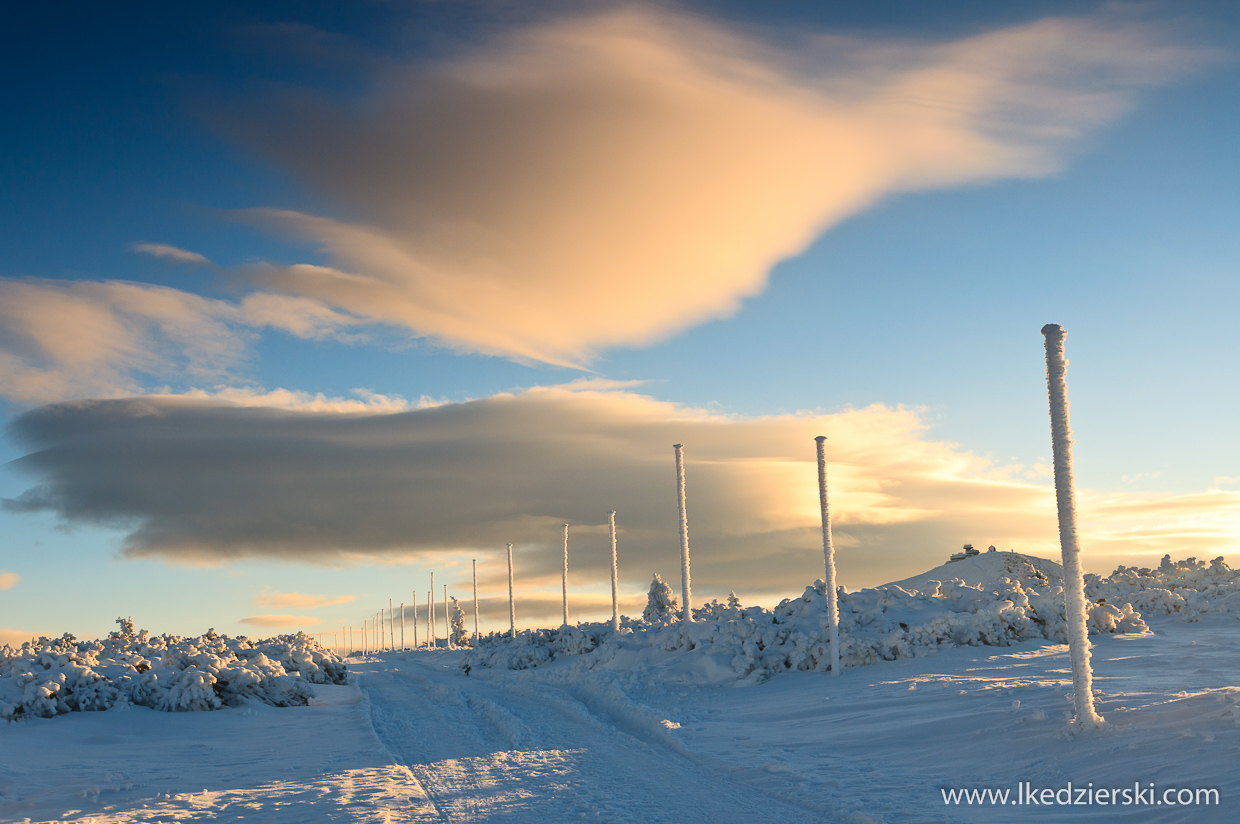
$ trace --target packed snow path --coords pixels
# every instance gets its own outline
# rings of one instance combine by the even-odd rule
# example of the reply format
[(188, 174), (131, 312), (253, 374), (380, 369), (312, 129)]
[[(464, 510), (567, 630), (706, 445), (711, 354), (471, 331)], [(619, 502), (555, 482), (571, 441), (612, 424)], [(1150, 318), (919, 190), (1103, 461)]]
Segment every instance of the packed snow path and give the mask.
[(820, 822), (822, 818), (764, 793), (726, 773), (709, 768), (672, 737), (656, 713), (632, 703), (621, 692), (582, 680), (559, 687), (541, 681), (518, 685), (509, 674), (477, 673), (465, 678), (455, 666), (457, 656), (415, 654), (355, 665), (378, 737), (420, 783), (442, 822), (503, 822), (507, 824), (584, 821), (693, 824), (743, 821)]

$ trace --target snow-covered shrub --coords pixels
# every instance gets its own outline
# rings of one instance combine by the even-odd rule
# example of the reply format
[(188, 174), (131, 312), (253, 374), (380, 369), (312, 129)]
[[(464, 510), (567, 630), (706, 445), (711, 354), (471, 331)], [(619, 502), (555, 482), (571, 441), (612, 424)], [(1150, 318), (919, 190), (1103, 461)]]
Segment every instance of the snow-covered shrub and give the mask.
[(344, 663), (304, 634), (284, 635), (258, 641), (218, 635), (212, 630), (194, 639), (167, 635), (153, 637), (145, 630), (136, 630), (131, 620), (118, 618), (119, 629), (103, 640), (79, 641), (69, 633), (57, 639), (41, 638), (16, 647), (0, 647), (0, 718), (47, 717), (75, 711), (101, 711), (125, 703), (167, 711), (202, 711), (234, 706), (250, 697), (276, 706), (305, 705), (314, 694), (311, 684), (343, 684), (347, 675)]
[(664, 582), (659, 574), (654, 573), (648, 594), (648, 602), (643, 614), (643, 620), (652, 624), (659, 624), (677, 620), (680, 610), (680, 605), (670, 586)]
[(460, 607), (456, 598), (452, 596), (449, 611), (451, 630), (451, 645), (458, 647), (471, 647), (472, 641), (470, 633), (466, 630), (464, 614)]
[(1100, 599), (1110, 604), (1131, 603), (1134, 609), (1147, 614), (1173, 615), (1184, 621), (1196, 621), (1204, 613), (1231, 613), (1240, 616), (1240, 570), (1232, 570), (1221, 556), (1207, 563), (1191, 557), (1174, 563), (1166, 554), (1157, 569), (1120, 566), (1108, 579), (1087, 574), (1085, 589), (1087, 597), (1096, 602)]
[[(567, 630), (532, 630), (520, 636), (514, 645), (504, 636), (486, 636), (461, 665), (466, 668), (477, 666), (524, 669), (567, 657), (582, 656), (581, 666), (604, 665), (622, 650), (699, 651), (727, 665), (736, 679), (762, 680), (774, 673), (791, 670), (826, 671), (830, 665), (829, 624), (824, 584), (820, 579), (798, 598), (785, 600), (772, 611), (761, 607), (740, 608), (739, 599), (729, 598), (728, 604), (712, 601), (693, 611), (694, 622), (678, 622), (675, 606), (669, 606), (670, 588), (655, 576), (645, 618), (664, 616), (662, 620), (628, 621), (621, 635), (613, 634), (607, 624), (583, 624)], [(850, 593), (841, 588), (839, 594), (841, 663), (847, 667), (933, 654), (938, 647), (980, 645), (1005, 646), (1036, 638), (1067, 643), (1063, 587), (1040, 573), (1024, 579), (1001, 577), (993, 584), (970, 586), (959, 580), (930, 582), (919, 592), (892, 585)], [(1148, 628), (1130, 604), (1091, 604), (1088, 631), (1109, 633), (1144, 632)]]

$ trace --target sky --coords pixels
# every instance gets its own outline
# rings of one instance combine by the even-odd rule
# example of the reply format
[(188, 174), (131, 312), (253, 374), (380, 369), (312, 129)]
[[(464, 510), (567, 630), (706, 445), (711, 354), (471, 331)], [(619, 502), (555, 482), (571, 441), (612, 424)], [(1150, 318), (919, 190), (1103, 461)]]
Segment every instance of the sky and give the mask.
[(653, 573), (680, 584), (673, 443), (684, 443), (694, 596), (773, 604), (823, 575), (813, 437), (826, 434), (839, 579), (851, 589), (906, 578), (939, 564), (966, 542), (1057, 557), (1042, 325), (1065, 326), (1083, 559), (1087, 572), (1230, 553), (1240, 541), (1240, 443), (1231, 428), (1239, 397), (1240, 171), (1240, 14), (1231, 3), (792, 3), (424, 2), (321, 5), (278, 3), (18, 10), (1, 36), (0, 245), (0, 643), (42, 634), (100, 635), (121, 614), (156, 632), (334, 632), (428, 593), (429, 576), (468, 602), (475, 559), (484, 630), (507, 627), (505, 544), (514, 543), (519, 626), (559, 623), (562, 523), (570, 524), (570, 613), (579, 620), (610, 613), (608, 510), (617, 510), (622, 612), (639, 614)]

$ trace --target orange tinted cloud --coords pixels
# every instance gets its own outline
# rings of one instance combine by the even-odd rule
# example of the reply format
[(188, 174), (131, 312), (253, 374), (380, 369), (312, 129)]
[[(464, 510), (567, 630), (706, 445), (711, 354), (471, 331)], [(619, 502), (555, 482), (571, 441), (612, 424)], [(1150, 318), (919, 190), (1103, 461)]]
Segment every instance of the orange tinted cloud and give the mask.
[(256, 329), (276, 328), (304, 338), (344, 337), (359, 321), (307, 298), (254, 293), (237, 302), (206, 298), (168, 287), (121, 281), (104, 282), (0, 279), (0, 396), (22, 403), (37, 403), (84, 396), (111, 397), (139, 393), (145, 381), (175, 378), (213, 383), (231, 379), (229, 371), (245, 359)]
[(321, 623), (319, 619), (309, 616), (299, 616), (283, 614), (267, 614), (240, 619), (239, 623), (252, 625), (264, 628), (293, 628), (317, 625)]
[[(917, 411), (876, 406), (833, 413), (738, 417), (674, 404), (585, 382), (389, 413), (358, 414), (232, 405), (216, 400), (163, 397), (64, 404), (34, 410), (18, 419), (11, 430), (31, 451), (17, 463), (39, 483), (4, 507), (21, 511), (50, 511), (72, 521), (124, 525), (126, 554), (199, 563), (258, 557), (331, 562), (361, 557), (400, 560), (435, 557), (438, 564), (477, 557), (484, 595), (506, 587), (502, 548), (513, 541), (522, 587), (553, 589), (558, 581), (560, 524), (571, 523), (571, 584), (604, 587), (610, 569), (605, 512), (618, 510), (622, 577), (631, 591), (678, 569), (677, 517), (671, 443), (685, 443), (694, 578), (705, 595), (776, 590), (821, 576), (814, 436), (828, 434), (830, 486), (842, 580), (851, 587), (897, 580), (937, 565), (966, 541), (1053, 556), (1058, 553), (1053, 488), (932, 437)], [(1178, 496), (1102, 495), (1079, 491), (1083, 551), (1091, 572), (1150, 558), (1150, 554), (1203, 555), (1240, 538), (1240, 491)]]
[(266, 592), (254, 597), (254, 603), (259, 606), (276, 607), (288, 607), (317, 608), (347, 603), (355, 600), (356, 596), (351, 595), (332, 597), (316, 596), (300, 593)]
[(332, 265), (256, 266), (247, 275), (266, 290), (308, 296), (353, 314), (401, 326), (457, 349), (580, 366), (605, 346), (649, 344), (708, 319), (726, 316), (763, 289), (772, 265), (805, 249), (822, 231), (894, 193), (1053, 173), (1082, 136), (1131, 107), (1133, 90), (1169, 81), (1202, 62), (1204, 54), (1175, 45), (1159, 30), (1114, 18), (1044, 20), (947, 43), (882, 42), (812, 36), (778, 49), (703, 19), (645, 8), (574, 18), (516, 31), (440, 64), (388, 71), (361, 100), (336, 100), (304, 92), (264, 100), (245, 114), (235, 105), (219, 118), (225, 130), (337, 201), (342, 218), (260, 208), (249, 216), (307, 239), (327, 252)]

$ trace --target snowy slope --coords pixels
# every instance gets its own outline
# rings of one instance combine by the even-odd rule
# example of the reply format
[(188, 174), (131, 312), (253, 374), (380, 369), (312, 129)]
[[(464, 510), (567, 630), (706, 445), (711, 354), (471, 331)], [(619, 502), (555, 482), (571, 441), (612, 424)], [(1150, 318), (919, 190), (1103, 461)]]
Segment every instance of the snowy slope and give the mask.
[[(813, 672), (792, 673), (746, 689), (692, 686), (669, 678), (630, 678), (632, 670), (581, 670), (569, 658), (536, 669), (459, 671), (459, 653), (418, 652), (349, 661), (361, 687), (319, 687), (326, 704), (279, 709), (258, 703), (209, 713), (162, 713), (143, 708), (33, 719), (0, 728), (0, 820), (7, 822), (86, 821), (132, 824), (242, 820), (246, 822), (420, 822), (494, 824), (596, 821), (618, 824), (727, 824), (752, 821), (920, 824), (927, 822), (1037, 821), (1232, 822), (1239, 817), (1240, 690), (1234, 664), (1240, 629), (1235, 617), (1207, 615), (1194, 624), (1161, 617), (1154, 634), (1094, 637), (1099, 709), (1110, 725), (1099, 733), (1068, 735), (1070, 685), (1066, 647), (1038, 640), (1007, 648), (961, 647), (937, 655), (848, 670), (835, 680)], [(1095, 787), (1217, 788), (1221, 805), (1184, 810), (1167, 806), (1008, 808), (945, 805), (941, 791), (960, 787), (1009, 789), (1026, 780), (1036, 788)], [(683, 667), (686, 654), (665, 650), (656, 666)]]
[(1026, 580), (1044, 579), (1047, 583), (1062, 584), (1063, 572), (1061, 565), (1050, 560), (1014, 552), (997, 552), (986, 552), (957, 561), (945, 563), (924, 573), (885, 585), (898, 586), (904, 589), (921, 591), (927, 588), (930, 581), (946, 582), (958, 578), (969, 585), (992, 585), (1004, 577)]

